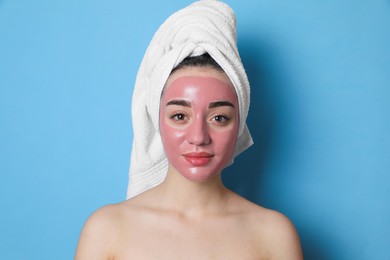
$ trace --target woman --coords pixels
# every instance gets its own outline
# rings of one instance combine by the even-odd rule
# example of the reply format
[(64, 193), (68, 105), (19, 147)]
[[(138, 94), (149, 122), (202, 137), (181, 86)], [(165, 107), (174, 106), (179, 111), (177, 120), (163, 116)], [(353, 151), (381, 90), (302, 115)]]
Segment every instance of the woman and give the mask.
[[(245, 126), (245, 122), (248, 105), (245, 101), (245, 92), (237, 82), (247, 77), (241, 69), (230, 65), (242, 63), (237, 59), (224, 59), (217, 55), (214, 49), (203, 46), (203, 54), (197, 55), (193, 52), (173, 67), (163, 85), (159, 90), (158, 115), (150, 113), (153, 102), (145, 105), (145, 110), (133, 101), (133, 125), (136, 113), (144, 111), (150, 115), (142, 119), (157, 117), (151, 124), (151, 129), (145, 129), (147, 136), (156, 133), (168, 163), (162, 181), (158, 184), (143, 173), (158, 172), (158, 165), (163, 165), (158, 159), (148, 168), (144, 167), (140, 174), (146, 180), (139, 183), (152, 182), (152, 187), (143, 185), (139, 192), (134, 192), (136, 186), (129, 185), (130, 200), (101, 208), (90, 217), (82, 232), (75, 259), (303, 259), (297, 234), (291, 222), (282, 214), (255, 205), (224, 187), (221, 178), (221, 170), (231, 163), (234, 156), (250, 145)], [(215, 1), (201, 1), (206, 4), (221, 6)], [(137, 162), (134, 157), (137, 147), (133, 146), (132, 163)], [(157, 127), (154, 133), (153, 126), (157, 121)], [(225, 44), (219, 49), (226, 49)], [(245, 76), (240, 78), (235, 73)], [(220, 62), (215, 61), (214, 57), (218, 58)], [(136, 176), (132, 182), (138, 181)], [(184, 47), (177, 53), (182, 53)]]

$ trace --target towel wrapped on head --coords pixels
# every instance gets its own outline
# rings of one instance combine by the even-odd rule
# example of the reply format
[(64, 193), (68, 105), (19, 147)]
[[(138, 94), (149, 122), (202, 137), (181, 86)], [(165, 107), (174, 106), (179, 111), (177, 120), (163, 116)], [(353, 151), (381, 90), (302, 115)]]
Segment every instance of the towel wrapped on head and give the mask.
[(228, 76), (233, 84), (238, 97), (240, 122), (237, 142), (234, 157), (252, 145), (253, 141), (246, 125), (246, 119), (248, 112), (250, 100), (250, 94), (249, 83), (237, 49), (236, 30), (236, 24), (234, 12), (227, 4), (216, 0), (202, 0), (194, 3), (170, 16), (160, 27), (155, 34), (144, 56), (137, 75), (132, 100), (133, 144), (131, 154), (127, 199), (133, 197), (157, 185), (163, 181), (167, 173), (168, 163), (163, 147), (159, 130), (159, 109), (161, 93), (171, 71), (187, 57), (197, 56), (207, 53), (219, 64)]

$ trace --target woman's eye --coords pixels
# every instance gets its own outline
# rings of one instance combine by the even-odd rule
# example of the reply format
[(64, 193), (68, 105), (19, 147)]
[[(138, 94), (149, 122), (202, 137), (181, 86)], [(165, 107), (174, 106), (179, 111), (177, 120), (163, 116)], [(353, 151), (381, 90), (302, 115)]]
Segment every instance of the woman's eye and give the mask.
[(214, 121), (218, 123), (224, 123), (228, 121), (230, 119), (227, 117), (222, 115), (218, 115), (214, 117), (213, 120)]
[(172, 115), (170, 118), (176, 121), (181, 121), (186, 119), (186, 116), (185, 115), (181, 113), (177, 113), (177, 114)]

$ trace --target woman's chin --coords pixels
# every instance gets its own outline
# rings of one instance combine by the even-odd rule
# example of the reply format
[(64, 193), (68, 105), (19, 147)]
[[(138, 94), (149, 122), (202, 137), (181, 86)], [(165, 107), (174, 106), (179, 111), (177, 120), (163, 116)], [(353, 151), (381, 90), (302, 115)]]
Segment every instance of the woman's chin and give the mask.
[(213, 180), (220, 172), (221, 171), (208, 169), (204, 167), (192, 167), (179, 172), (181, 173), (180, 174), (188, 180), (196, 182), (207, 182)]

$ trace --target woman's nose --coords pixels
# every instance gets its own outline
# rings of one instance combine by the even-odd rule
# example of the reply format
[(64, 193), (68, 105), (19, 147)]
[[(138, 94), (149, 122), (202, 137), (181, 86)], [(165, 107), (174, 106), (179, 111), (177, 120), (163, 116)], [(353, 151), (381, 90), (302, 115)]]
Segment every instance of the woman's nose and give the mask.
[(207, 124), (204, 120), (200, 118), (196, 118), (191, 125), (188, 126), (187, 138), (187, 142), (194, 145), (206, 145), (210, 143), (211, 139), (210, 140), (209, 130)]

